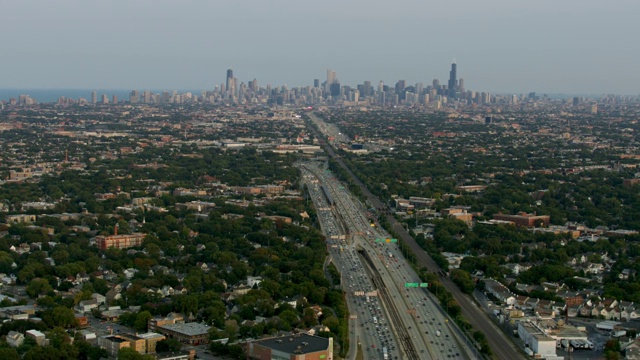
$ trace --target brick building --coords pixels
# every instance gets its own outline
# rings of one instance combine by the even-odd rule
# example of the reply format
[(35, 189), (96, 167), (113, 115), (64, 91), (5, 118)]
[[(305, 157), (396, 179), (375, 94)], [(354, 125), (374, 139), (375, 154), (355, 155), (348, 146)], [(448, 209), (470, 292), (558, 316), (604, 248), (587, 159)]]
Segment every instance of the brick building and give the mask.
[(551, 218), (547, 215), (543, 215), (529, 214), (522, 212), (515, 215), (505, 214), (498, 213), (493, 215), (493, 219), (497, 220), (514, 222), (513, 223), (518, 226), (530, 227), (539, 226), (548, 226)]
[(105, 250), (111, 247), (119, 249), (124, 249), (132, 247), (141, 246), (144, 238), (147, 235), (143, 233), (135, 233), (131, 234), (128, 234), (104, 236), (96, 236), (95, 238), (96, 244), (101, 250)]
[(247, 351), (248, 359), (261, 360), (283, 359), (290, 360), (333, 360), (333, 338), (326, 338), (304, 334), (296, 334), (294, 335), (270, 338), (255, 341), (247, 343)]

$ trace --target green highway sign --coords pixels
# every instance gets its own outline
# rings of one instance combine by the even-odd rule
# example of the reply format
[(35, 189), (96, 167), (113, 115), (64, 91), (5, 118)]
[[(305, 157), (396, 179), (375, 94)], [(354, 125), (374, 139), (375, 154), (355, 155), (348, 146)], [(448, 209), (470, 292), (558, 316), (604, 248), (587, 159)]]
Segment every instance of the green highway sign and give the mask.
[(392, 243), (397, 243), (397, 239), (392, 238), (390, 241)]
[(405, 287), (408, 288), (415, 288), (419, 287), (419, 283), (405, 283)]
[(427, 283), (420, 283), (420, 286), (421, 288), (428, 287), (429, 284)]

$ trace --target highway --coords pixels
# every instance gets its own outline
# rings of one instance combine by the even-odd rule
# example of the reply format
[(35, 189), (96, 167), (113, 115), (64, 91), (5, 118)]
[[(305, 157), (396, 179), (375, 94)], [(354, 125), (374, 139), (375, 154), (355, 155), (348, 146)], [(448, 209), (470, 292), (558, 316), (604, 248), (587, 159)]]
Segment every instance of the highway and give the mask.
[[(401, 358), (414, 359), (440, 359), (451, 358), (466, 359), (470, 358), (465, 338), (460, 338), (453, 325), (433, 298), (424, 288), (416, 287), (420, 281), (413, 269), (403, 258), (399, 248), (383, 230), (371, 226), (369, 220), (364, 216), (365, 210), (326, 168), (313, 163), (306, 163), (299, 166), (303, 171), (303, 177), (309, 188), (321, 218), (327, 217), (329, 212), (334, 219), (325, 222), (334, 222), (328, 230), (344, 228), (348, 230), (343, 239), (330, 240), (330, 253), (341, 271), (349, 271), (348, 281), (354, 280), (359, 281), (354, 289), (350, 283), (348, 291), (361, 292), (349, 302), (351, 312), (355, 309), (358, 316), (366, 315), (377, 318), (358, 320), (362, 331), (356, 331), (366, 350), (365, 358), (372, 358), (371, 352), (380, 346), (368, 340), (366, 335), (376, 336), (372, 331), (374, 326), (377, 334), (384, 325), (382, 333), (382, 345), (388, 349), (389, 359)], [(320, 191), (323, 186), (330, 193), (329, 198), (335, 202), (331, 208)], [(398, 339), (402, 352), (401, 357), (397, 357), (395, 339)], [(415, 288), (407, 288), (405, 283), (416, 284)], [(345, 258), (352, 265), (346, 265), (342, 263)], [(380, 326), (371, 325), (372, 321), (379, 322)], [(392, 333), (394, 338), (388, 340)], [(366, 299), (361, 298), (367, 293)], [(367, 270), (365, 276), (363, 269)]]
[[(524, 359), (525, 355), (516, 346), (502, 331), (497, 328), (484, 312), (476, 306), (472, 299), (461, 292), (458, 287), (445, 276), (439, 276), (443, 285), (452, 295), (461, 307), (463, 316), (468, 320), (475, 329), (480, 331), (485, 334), (492, 352), (496, 358), (503, 360)], [(325, 151), (329, 156), (337, 161), (341, 167), (347, 171), (357, 186), (359, 186), (369, 203), (378, 211), (383, 214), (391, 225), (394, 231), (398, 236), (411, 250), (415, 255), (418, 266), (424, 266), (430, 271), (438, 274), (442, 274), (442, 270), (433, 260), (415, 241), (407, 232), (404, 228), (392, 215), (388, 214), (387, 206), (371, 193), (367, 188), (344, 163), (340, 157), (336, 155), (331, 146), (325, 146)], [(314, 114), (310, 113), (308, 114), (313, 123), (324, 122)], [(315, 129), (310, 129), (315, 132)]]
[(303, 177), (303, 181), (308, 189), (317, 211), (321, 228), (327, 239), (327, 244), (331, 260), (341, 273), (341, 285), (346, 294), (347, 302), (350, 313), (349, 327), (351, 347), (347, 359), (355, 359), (357, 344), (362, 344), (365, 359), (383, 359), (383, 349), (387, 349), (388, 359), (400, 359), (397, 347), (397, 340), (387, 321), (388, 317), (382, 305), (376, 295), (375, 288), (358, 257), (353, 246), (348, 245), (345, 240), (346, 234), (333, 205), (329, 204), (324, 194), (318, 177), (307, 169), (316, 167), (312, 164), (299, 164)]

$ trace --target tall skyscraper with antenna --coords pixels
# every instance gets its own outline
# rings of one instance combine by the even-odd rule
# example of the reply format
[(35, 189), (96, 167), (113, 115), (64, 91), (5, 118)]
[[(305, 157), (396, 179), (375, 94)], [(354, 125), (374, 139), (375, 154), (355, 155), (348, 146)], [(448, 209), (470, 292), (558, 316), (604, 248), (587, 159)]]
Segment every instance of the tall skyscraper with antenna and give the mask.
[(448, 85), (448, 93), (449, 97), (453, 98), (457, 98), (457, 65), (455, 59), (451, 65), (450, 75)]

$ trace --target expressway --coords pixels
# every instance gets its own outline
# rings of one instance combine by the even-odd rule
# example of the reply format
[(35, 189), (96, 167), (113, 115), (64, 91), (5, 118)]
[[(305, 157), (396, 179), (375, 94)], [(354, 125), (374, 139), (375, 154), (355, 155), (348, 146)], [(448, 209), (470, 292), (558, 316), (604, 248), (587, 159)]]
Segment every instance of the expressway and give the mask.
[[(524, 355), (506, 335), (499, 329), (494, 324), (483, 311), (476, 306), (472, 299), (463, 294), (458, 287), (445, 276), (440, 276), (441, 283), (452, 295), (460, 306), (463, 315), (475, 329), (485, 334), (492, 352), (496, 358), (502, 360), (525, 359)], [(430, 271), (439, 274), (443, 274), (442, 270), (433, 260), (415, 241), (395, 218), (387, 212), (387, 206), (371, 193), (367, 188), (344, 163), (340, 157), (335, 154), (334, 149), (330, 146), (325, 146), (325, 151), (329, 156), (337, 161), (341, 167), (347, 171), (349, 175), (355, 183), (360, 188), (370, 204), (379, 211), (386, 214), (386, 218), (392, 226), (393, 230), (398, 236), (410, 249), (415, 255), (418, 266), (424, 266)], [(314, 114), (308, 113), (309, 117), (314, 124), (324, 122)], [(314, 128), (309, 128), (317, 137), (321, 138)]]
[[(321, 228), (326, 237), (330, 258), (342, 274), (340, 281), (342, 288), (347, 295), (347, 303), (350, 313), (349, 329), (351, 346), (347, 359), (355, 359), (357, 344), (361, 344), (363, 349), (365, 358), (370, 359), (399, 359), (399, 352), (396, 338), (387, 321), (388, 317), (383, 307), (377, 298), (374, 285), (371, 281), (353, 247), (347, 244), (343, 226), (340, 222), (333, 205), (329, 204), (327, 197), (323, 194), (321, 185), (316, 175), (309, 171), (310, 167), (314, 168), (313, 164), (297, 164), (303, 174), (302, 179), (308, 190), (316, 208)], [(387, 358), (382, 357), (385, 349), (387, 353)]]
[[(309, 179), (309, 172), (316, 177), (315, 188), (320, 188), (321, 183), (330, 193), (334, 204), (336, 223), (342, 223), (349, 232), (344, 241), (340, 240), (337, 251), (334, 243), (330, 246), (332, 256), (337, 255), (336, 264), (341, 263), (341, 253), (347, 253), (347, 259), (353, 264), (349, 267), (339, 266), (340, 269), (358, 273), (356, 278), (369, 284), (371, 279), (383, 306), (376, 309), (385, 313), (386, 319), (381, 312), (371, 314), (377, 322), (391, 320), (388, 324), (402, 348), (402, 358), (413, 359), (443, 359), (450, 358), (467, 359), (469, 347), (465, 346), (465, 338), (461, 338), (455, 328), (430, 294), (423, 287), (407, 288), (406, 283), (416, 284), (421, 282), (413, 269), (404, 259), (396, 243), (391, 242), (389, 235), (382, 230), (371, 226), (364, 214), (366, 210), (357, 204), (351, 195), (330, 172), (316, 164), (306, 163), (300, 166), (305, 179)], [(358, 316), (365, 313), (360, 306), (369, 307), (365, 301), (360, 302), (354, 297)], [(391, 360), (395, 358), (395, 341), (386, 345)], [(372, 296), (367, 297), (367, 301), (378, 301), (371, 291), (364, 291)], [(326, 199), (318, 199), (316, 206), (322, 207)], [(362, 276), (363, 263), (368, 276)], [(385, 325), (383, 336), (387, 335), (389, 328)], [(361, 327), (366, 325), (369, 330), (368, 322), (361, 322)], [(366, 346), (368, 352), (375, 347)], [(319, 192), (310, 188), (311, 193)], [(350, 272), (349, 281), (354, 277)], [(359, 256), (354, 256), (356, 249)], [(311, 195), (315, 198), (320, 195)], [(371, 358), (370, 354), (365, 358)]]

